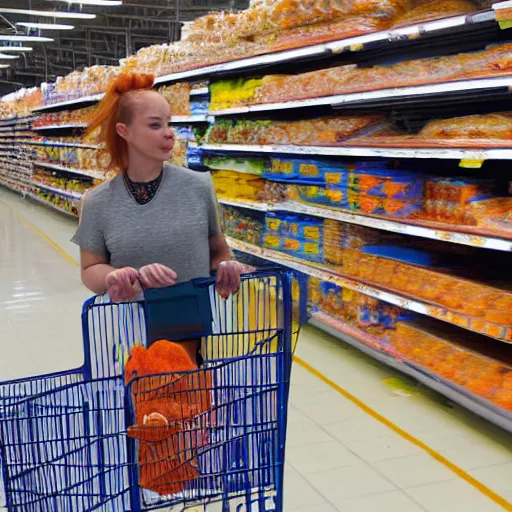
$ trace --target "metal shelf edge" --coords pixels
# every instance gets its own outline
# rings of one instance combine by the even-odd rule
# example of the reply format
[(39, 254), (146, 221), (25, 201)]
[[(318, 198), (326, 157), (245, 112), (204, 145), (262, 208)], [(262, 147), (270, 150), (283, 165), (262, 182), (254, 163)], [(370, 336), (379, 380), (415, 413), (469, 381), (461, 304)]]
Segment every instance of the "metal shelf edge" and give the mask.
[(374, 157), (426, 159), (432, 158), (441, 159), (470, 160), (512, 160), (512, 148), (466, 149), (434, 148), (384, 148), (319, 146), (268, 145), (260, 146), (256, 145), (220, 144), (205, 144), (196, 146), (202, 150), (214, 152), (245, 153), (290, 154), (314, 156)]

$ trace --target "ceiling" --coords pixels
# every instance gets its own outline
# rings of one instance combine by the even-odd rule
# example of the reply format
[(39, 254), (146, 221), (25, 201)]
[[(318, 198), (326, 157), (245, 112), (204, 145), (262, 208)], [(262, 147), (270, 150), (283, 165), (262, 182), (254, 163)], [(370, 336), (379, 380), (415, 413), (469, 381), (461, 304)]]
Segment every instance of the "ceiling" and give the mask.
[[(28, 22), (53, 23), (74, 25), (74, 30), (42, 30), (31, 29), (31, 35), (39, 35), (55, 39), (50, 43), (24, 43), (33, 48), (33, 52), (20, 54), (20, 59), (0, 62), (12, 64), (9, 69), (0, 69), (0, 95), (6, 94), (22, 87), (31, 87), (46, 81), (54, 81), (57, 76), (63, 76), (74, 70), (98, 64), (117, 65), (119, 60), (135, 52), (142, 47), (180, 39), (181, 22), (190, 21), (208, 12), (224, 9), (242, 9), (248, 5), (248, 0), (123, 0), (123, 5), (115, 7), (104, 7), (73, 4), (55, 0), (0, 0), (0, 7), (6, 8), (93, 13), (97, 15), (93, 20), (51, 18), (22, 14), (0, 13), (0, 34), (11, 35), (16, 33), (25, 34), (27, 29), (18, 26), (18, 32), (12, 27), (18, 22)], [(0, 45), (7, 43), (0, 41)]]

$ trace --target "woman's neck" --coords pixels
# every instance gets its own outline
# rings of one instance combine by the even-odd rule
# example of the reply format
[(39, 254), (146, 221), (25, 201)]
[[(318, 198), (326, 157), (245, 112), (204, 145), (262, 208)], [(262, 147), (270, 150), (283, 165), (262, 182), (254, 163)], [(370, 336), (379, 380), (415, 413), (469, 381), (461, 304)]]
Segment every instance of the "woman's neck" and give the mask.
[(153, 181), (158, 178), (162, 170), (163, 164), (162, 162), (155, 161), (144, 158), (138, 158), (134, 155), (130, 155), (128, 168), (126, 169), (126, 173), (129, 179), (135, 182), (142, 183)]

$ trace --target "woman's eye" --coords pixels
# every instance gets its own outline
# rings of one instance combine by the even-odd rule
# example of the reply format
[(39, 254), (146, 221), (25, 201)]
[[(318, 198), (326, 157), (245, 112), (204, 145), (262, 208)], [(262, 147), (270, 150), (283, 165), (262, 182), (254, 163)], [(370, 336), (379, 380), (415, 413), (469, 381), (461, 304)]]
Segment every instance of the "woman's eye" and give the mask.
[(153, 129), (160, 129), (161, 125), (157, 123), (153, 123), (155, 124), (151, 124), (150, 127)]

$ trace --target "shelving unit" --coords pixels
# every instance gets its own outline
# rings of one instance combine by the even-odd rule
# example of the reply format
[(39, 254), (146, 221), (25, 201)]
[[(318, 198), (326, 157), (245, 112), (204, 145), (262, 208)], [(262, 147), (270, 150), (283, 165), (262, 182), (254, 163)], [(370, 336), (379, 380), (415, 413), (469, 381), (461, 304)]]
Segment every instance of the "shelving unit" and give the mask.
[(31, 129), (35, 132), (39, 132), (57, 130), (83, 129), (87, 127), (87, 123), (66, 123), (64, 124), (58, 124), (42, 126), (36, 126)]
[(76, 200), (81, 201), (84, 195), (75, 192), (63, 190), (55, 187), (50, 186), (40, 183), (36, 181), (31, 181), (32, 185), (41, 189), (46, 190), (53, 193)]
[(101, 171), (97, 170), (79, 169), (56, 164), (39, 161), (35, 161), (33, 165), (52, 170), (65, 172), (77, 175), (101, 180), (105, 178), (105, 174)]
[(193, 115), (189, 116), (172, 116), (170, 122), (172, 124), (188, 124), (203, 123), (207, 123), (213, 120), (210, 116), (204, 115)]
[(407, 375), (431, 389), (445, 396), (452, 401), (508, 431), (512, 433), (512, 413), (503, 409), (455, 384), (441, 377), (430, 374), (423, 369), (409, 362), (398, 359), (393, 355), (386, 352), (381, 343), (365, 333), (327, 315), (320, 313), (313, 313), (310, 324), (329, 334), (378, 361), (402, 373)]
[(317, 107), (330, 107), (334, 110), (338, 110), (346, 106), (363, 106), (367, 107), (376, 106), (380, 107), (399, 104), (407, 99), (411, 109), (415, 104), (422, 104), (426, 102), (437, 101), (449, 102), (453, 101), (464, 102), (473, 102), (483, 94), (494, 99), (511, 98), (510, 91), (512, 84), (512, 77), (499, 77), (471, 80), (465, 80), (408, 87), (401, 87), (322, 97), (305, 100), (290, 101), (278, 103), (260, 104), (209, 112), (210, 116), (221, 117), (226, 116), (230, 117), (244, 114), (267, 113), (271, 116), (273, 112), (289, 110), (311, 109)]
[(98, 94), (94, 95), (88, 96), (57, 102), (40, 107), (33, 110), (34, 113), (47, 113), (86, 107), (94, 104), (101, 100), (104, 96), (104, 94)]
[(97, 145), (77, 143), (69, 143), (59, 142), (48, 140), (43, 141), (31, 141), (26, 144), (33, 146), (59, 147), (75, 148), (90, 149), (97, 149), (98, 147)]
[(325, 207), (319, 207), (295, 201), (288, 201), (274, 204), (260, 203), (254, 201), (234, 200), (220, 198), (218, 202), (225, 205), (267, 212), (290, 212), (308, 215), (315, 217), (334, 220), (386, 231), (464, 245), (508, 252), (512, 252), (512, 240), (507, 240), (490, 236), (484, 236), (472, 233), (451, 231), (440, 223), (435, 227), (426, 226), (427, 221), (420, 222), (416, 225), (406, 221), (399, 221), (359, 214), (350, 213), (337, 209)]
[(440, 38), (449, 34), (452, 38), (455, 34), (462, 39), (467, 38), (475, 28), (496, 27), (496, 10), (500, 5), (494, 5), (493, 9), (468, 15), (456, 16), (434, 21), (414, 24), (407, 26), (306, 47), (257, 56), (180, 72), (171, 73), (157, 77), (155, 85), (160, 85), (184, 81), (223, 76), (270, 73), (274, 71), (279, 72), (285, 65), (315, 61), (320, 62), (330, 59), (334, 56), (347, 53), (354, 53), (366, 49), (384, 48), (406, 42), (411, 42), (433, 38)]
[(475, 149), (453, 148), (390, 148), (338, 146), (334, 147), (322, 146), (265, 145), (223, 144), (203, 144), (199, 148), (206, 153), (223, 154), (265, 154), (270, 155), (275, 154), (305, 156), (324, 156), (384, 158), (417, 159), (462, 160), (469, 160), (482, 162), (488, 160), (512, 160), (512, 148)]
[(416, 299), (397, 293), (389, 291), (374, 285), (364, 283), (353, 278), (342, 276), (324, 265), (317, 264), (275, 251), (263, 248), (238, 240), (228, 237), (228, 242), (231, 248), (281, 265), (298, 271), (305, 275), (311, 276), (326, 282), (332, 282), (342, 288), (346, 288), (397, 306), (403, 309), (434, 318), (508, 343), (512, 343), (512, 328), (506, 328), (484, 321), (485, 327), (483, 328), (473, 326), (473, 319), (459, 313)]

